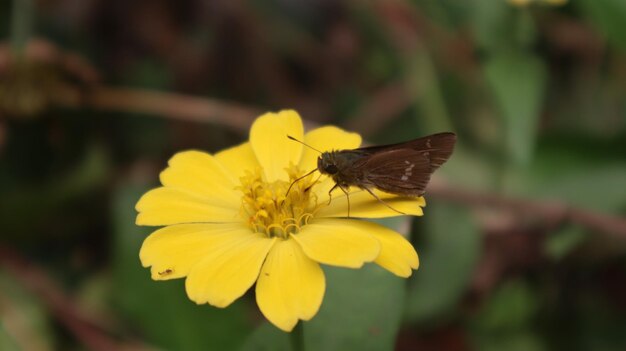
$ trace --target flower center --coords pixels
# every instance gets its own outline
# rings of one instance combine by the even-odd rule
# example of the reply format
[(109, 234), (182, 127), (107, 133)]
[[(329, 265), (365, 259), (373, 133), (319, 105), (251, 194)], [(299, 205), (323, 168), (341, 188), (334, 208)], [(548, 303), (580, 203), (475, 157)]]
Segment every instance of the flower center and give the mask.
[(289, 177), (289, 182), (280, 180), (268, 182), (264, 179), (262, 169), (258, 168), (253, 172), (246, 172), (245, 176), (241, 177), (241, 186), (237, 188), (243, 192), (241, 213), (244, 218), (254, 232), (263, 233), (269, 237), (278, 237), (286, 239), (292, 234), (298, 233), (302, 226), (306, 225), (311, 218), (317, 205), (317, 197), (311, 189), (315, 182), (312, 175), (294, 183), (303, 173), (297, 167), (292, 165), (287, 170)]

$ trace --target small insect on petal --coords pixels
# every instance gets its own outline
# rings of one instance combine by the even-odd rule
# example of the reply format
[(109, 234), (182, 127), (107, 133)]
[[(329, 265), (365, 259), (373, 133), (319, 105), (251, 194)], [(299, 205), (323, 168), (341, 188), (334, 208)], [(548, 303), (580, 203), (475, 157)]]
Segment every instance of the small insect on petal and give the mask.
[(160, 276), (164, 276), (169, 275), (173, 273), (173, 270), (168, 268), (163, 271), (158, 272), (159, 277)]

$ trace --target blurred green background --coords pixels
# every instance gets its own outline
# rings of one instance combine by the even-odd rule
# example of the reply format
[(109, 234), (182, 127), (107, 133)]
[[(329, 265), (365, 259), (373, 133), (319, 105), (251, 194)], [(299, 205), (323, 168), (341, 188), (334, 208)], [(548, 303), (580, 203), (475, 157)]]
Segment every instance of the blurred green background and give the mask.
[(334, 124), (358, 132), (372, 143), (398, 142), (441, 131), (455, 131), (460, 138), (455, 153), (431, 183), (424, 217), (414, 219), (410, 234), (421, 259), (421, 267), (406, 281), (370, 265), (361, 270), (327, 268), (327, 293), (318, 316), (304, 325), (305, 350), (626, 350), (626, 4), (625, 0), (515, 1), (496, 0), (336, 1), (328, 0), (170, 1), (0, 0), (0, 350), (292, 350), (290, 338), (263, 320), (251, 295), (222, 310), (194, 304), (186, 298), (182, 281), (153, 282), (138, 260), (138, 248), (151, 229), (134, 226), (134, 204), (142, 193), (158, 184), (158, 173), (176, 151), (193, 148), (214, 152), (245, 140), (250, 121), (261, 112), (294, 107), (311, 124)]

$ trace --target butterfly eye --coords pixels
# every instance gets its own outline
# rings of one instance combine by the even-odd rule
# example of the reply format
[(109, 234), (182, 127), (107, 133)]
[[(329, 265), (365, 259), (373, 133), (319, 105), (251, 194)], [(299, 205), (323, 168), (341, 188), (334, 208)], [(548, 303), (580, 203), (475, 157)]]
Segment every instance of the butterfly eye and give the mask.
[(339, 171), (338, 170), (337, 166), (333, 164), (328, 164), (330, 165), (326, 165), (326, 167), (324, 169), (325, 172), (329, 174), (335, 174)]

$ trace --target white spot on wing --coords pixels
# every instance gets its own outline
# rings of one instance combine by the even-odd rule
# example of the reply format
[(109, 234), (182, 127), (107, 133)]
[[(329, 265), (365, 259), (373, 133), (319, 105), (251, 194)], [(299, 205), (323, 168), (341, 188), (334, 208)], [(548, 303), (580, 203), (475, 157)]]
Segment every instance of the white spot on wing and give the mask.
[(404, 174), (401, 178), (402, 181), (407, 181), (412, 174), (412, 170), (414, 167), (416, 165), (408, 161), (405, 161), (406, 164), (409, 165), (405, 170)]

